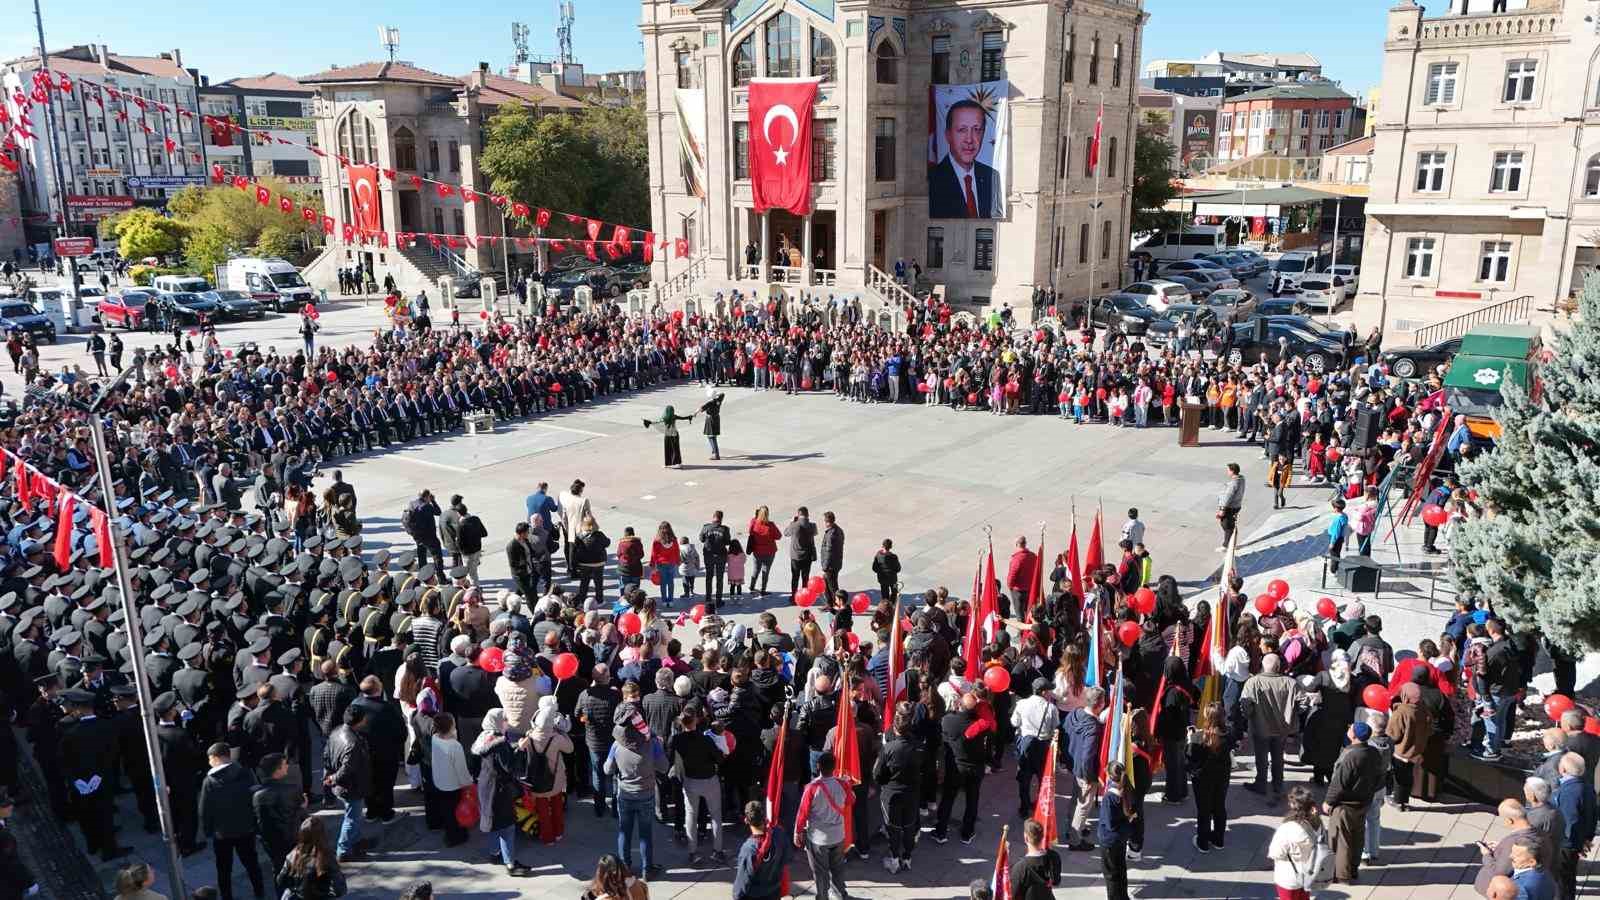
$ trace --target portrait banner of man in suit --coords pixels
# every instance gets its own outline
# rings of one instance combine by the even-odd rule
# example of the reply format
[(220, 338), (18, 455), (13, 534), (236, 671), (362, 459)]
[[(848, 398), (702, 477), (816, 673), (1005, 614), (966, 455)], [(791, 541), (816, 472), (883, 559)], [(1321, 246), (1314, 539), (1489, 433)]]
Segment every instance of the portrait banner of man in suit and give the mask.
[(1006, 183), (1009, 137), (1008, 98), (1010, 89), (1007, 80), (960, 85), (938, 85), (930, 87), (929, 173), (928, 177), (929, 217), (936, 219), (993, 219), (1005, 217)]

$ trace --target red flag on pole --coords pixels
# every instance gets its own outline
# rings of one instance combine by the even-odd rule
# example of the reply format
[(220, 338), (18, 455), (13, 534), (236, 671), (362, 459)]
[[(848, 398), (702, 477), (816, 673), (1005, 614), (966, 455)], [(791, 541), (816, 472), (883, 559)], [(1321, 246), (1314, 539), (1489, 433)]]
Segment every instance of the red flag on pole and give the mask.
[(1043, 587), (1046, 559), (1042, 529), (1037, 549), (1033, 576), (1030, 581), (1029, 590), (1024, 607), (1022, 619), (1025, 624), (1032, 625), (1031, 611), (1034, 606), (1040, 602), (1043, 596)]
[(1011, 886), (1009, 874), (1008, 825), (1002, 831), (990, 885), (994, 900), (1011, 900)]
[(586, 231), (591, 242), (597, 240), (603, 224), (600, 220), (590, 218), (586, 222)]
[(99, 553), (99, 565), (103, 568), (109, 568), (116, 564), (112, 544), (112, 538), (107, 515), (98, 508), (91, 508), (91, 521)]
[(904, 660), (903, 639), (899, 601), (896, 599), (889, 643), (888, 676), (882, 725), (885, 732), (892, 726), (894, 719), (894, 711), (897, 700), (897, 682), (904, 672)]
[(28, 509), (32, 500), (30, 471), (27, 466), (19, 461), (15, 469), (15, 487), (14, 492), (18, 502), (24, 510)]
[(654, 251), (654, 232), (645, 232), (643, 243), (643, 261), (647, 264), (653, 263)]
[(1101, 513), (1097, 508), (1092, 532), (1085, 550), (1083, 591), (1087, 591), (1095, 573), (1105, 562), (1102, 540), (1101, 519)]
[(1091, 171), (1098, 172), (1099, 165), (1103, 123), (1104, 107), (1102, 98), (1097, 117), (1089, 152), (1089, 164)]
[(757, 78), (749, 84), (749, 155), (754, 206), (757, 214), (776, 207), (802, 217), (811, 211), (811, 157), (813, 109), (819, 83), (814, 79)]
[(1069, 539), (1069, 545), (1065, 554), (1065, 564), (1068, 576), (1067, 585), (1067, 592), (1081, 601), (1084, 596), (1082, 574), (1078, 546), (1078, 539), (1075, 519)]
[(66, 493), (60, 506), (53, 550), (56, 563), (59, 570), (66, 571), (69, 564), (73, 531), (74, 495)]
[(841, 676), (846, 683), (841, 685), (838, 706), (834, 752), (837, 763), (836, 776), (855, 784), (861, 784), (861, 763), (856, 723), (854, 692), (848, 683), (848, 676)]
[(966, 635), (963, 643), (962, 656), (966, 664), (965, 677), (973, 681), (978, 673), (978, 662), (981, 656), (981, 633), (982, 623), (985, 613), (983, 609), (983, 589), (981, 581), (984, 569), (981, 557), (975, 574)]
[(774, 743), (765, 790), (765, 801), (768, 826), (757, 855), (764, 855), (774, 834), (778, 829), (784, 773), (785, 746), (789, 720), (789, 708), (787, 702), (784, 707), (777, 737)]
[(1048, 848), (1054, 845), (1058, 839), (1058, 824), (1056, 812), (1055, 779), (1059, 734), (1059, 730), (1052, 738), (1045, 759), (1045, 766), (1042, 772), (1035, 807), (1032, 817), (1044, 827), (1044, 846)]

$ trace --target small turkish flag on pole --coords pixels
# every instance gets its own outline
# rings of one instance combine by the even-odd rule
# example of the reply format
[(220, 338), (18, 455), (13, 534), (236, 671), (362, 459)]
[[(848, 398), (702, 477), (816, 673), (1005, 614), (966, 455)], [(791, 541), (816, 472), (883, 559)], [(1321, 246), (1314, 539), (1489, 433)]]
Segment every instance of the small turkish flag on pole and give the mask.
[(271, 201), (271, 191), (265, 187), (257, 186), (255, 190), (255, 196), (258, 204), (264, 206), (269, 206)]
[(1102, 98), (1097, 117), (1089, 152), (1089, 164), (1091, 171), (1098, 172), (1102, 134), (1104, 107)]

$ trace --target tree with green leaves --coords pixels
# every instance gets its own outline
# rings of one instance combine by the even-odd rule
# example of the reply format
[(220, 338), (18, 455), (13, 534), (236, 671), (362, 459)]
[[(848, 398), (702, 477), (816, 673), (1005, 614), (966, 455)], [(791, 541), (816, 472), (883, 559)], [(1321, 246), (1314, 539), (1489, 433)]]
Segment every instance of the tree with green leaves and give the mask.
[(125, 259), (134, 261), (154, 256), (161, 256), (176, 252), (181, 246), (188, 233), (181, 223), (161, 215), (158, 211), (148, 208), (136, 208), (110, 219), (103, 227), (102, 235), (118, 240), (118, 252)]
[(303, 195), (270, 177), (259, 182), (271, 192), (272, 204), (265, 206), (258, 203), (253, 190), (245, 191), (229, 186), (215, 186), (185, 189), (169, 200), (169, 211), (187, 228), (189, 236), (183, 248), (185, 263), (196, 271), (207, 275), (232, 256), (247, 255), (296, 256), (308, 238), (317, 234), (318, 224), (306, 221), (299, 213), (284, 214), (277, 204), (277, 197), (290, 196), (298, 208), (310, 205), (321, 211), (320, 195)]
[(648, 147), (642, 106), (616, 108), (593, 105), (576, 114), (538, 114), (520, 104), (507, 104), (490, 119), (480, 163), (494, 193), (529, 199), (548, 209), (577, 213), (611, 223), (643, 228), (649, 221)]
[(1160, 129), (1143, 124), (1137, 129), (1133, 167), (1131, 232), (1135, 235), (1154, 231), (1175, 229), (1177, 225), (1177, 214), (1163, 208), (1165, 204), (1177, 196), (1176, 180), (1179, 175), (1172, 169), (1177, 150)]
[(1551, 360), (1538, 368), (1539, 394), (1536, 400), (1509, 378), (1502, 381), (1503, 406), (1495, 412), (1502, 431), (1496, 447), (1461, 466), (1462, 483), (1486, 509), (1484, 517), (1461, 522), (1449, 540), (1458, 590), (1488, 601), (1497, 613), (1522, 632), (1536, 632), (1575, 655), (1600, 648), (1600, 595), (1592, 587), (1600, 552), (1600, 382), (1593, 377), (1600, 368), (1600, 276), (1590, 274), (1584, 282), (1579, 315), (1569, 331), (1556, 335)]

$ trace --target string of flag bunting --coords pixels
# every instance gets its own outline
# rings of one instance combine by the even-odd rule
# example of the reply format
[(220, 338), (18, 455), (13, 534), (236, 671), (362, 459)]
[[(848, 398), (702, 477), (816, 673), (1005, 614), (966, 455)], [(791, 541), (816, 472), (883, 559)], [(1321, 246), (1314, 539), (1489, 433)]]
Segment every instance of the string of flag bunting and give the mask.
[[(266, 129), (251, 129), (234, 122), (230, 116), (199, 115), (217, 145), (229, 144), (233, 135), (254, 137), (262, 141), (301, 148), (321, 158), (333, 157), (345, 170), (370, 169), (391, 183), (404, 182), (421, 191), (428, 185), (440, 199), (457, 198), (465, 205), (487, 201), (515, 220), (543, 231), (561, 219), (580, 230), (587, 238), (521, 237), (481, 235), (476, 242), (515, 241), (523, 250), (543, 241), (559, 252), (569, 246), (596, 260), (600, 251), (615, 259), (641, 244), (646, 263), (652, 261), (655, 252), (672, 249), (676, 258), (688, 257), (688, 239), (660, 237), (647, 230), (608, 222), (584, 215), (556, 210), (516, 200), (505, 195), (479, 191), (461, 184), (380, 167), (355, 165), (345, 154), (330, 153), (308, 141), (289, 140)], [(28, 95), (17, 88), (10, 98), (15, 114), (0, 104), (0, 131), (5, 135), (0, 147), (7, 151), (17, 147), (17, 138), (37, 139), (29, 114), (36, 103), (51, 103), (78, 90), (85, 102), (94, 102), (104, 111), (107, 98), (120, 108), (114, 113), (119, 121), (132, 122), (128, 110), (130, 104), (139, 111), (138, 127), (148, 135), (156, 134), (147, 122), (149, 110), (193, 121), (194, 112), (145, 98), (136, 93), (60, 73), (55, 79), (38, 70)], [(437, 246), (477, 246), (473, 239), (464, 235), (390, 231), (348, 223), (341, 224), (322, 215), (323, 234), (342, 238), (345, 243), (375, 243), (427, 237)], [(255, 183), (258, 202), (270, 206), (273, 197), (262, 198), (263, 187), (253, 178), (241, 175), (227, 176), (220, 165), (212, 165), (212, 181), (219, 184), (229, 182), (243, 190)], [(203, 163), (203, 156), (165, 135), (162, 143), (169, 154), (185, 149), (196, 164)], [(302, 213), (311, 222), (317, 214), (302, 209), (289, 198), (280, 196), (277, 202), (286, 214)], [(20, 164), (9, 155), (0, 151), (0, 166), (15, 172)], [(602, 241), (600, 235), (609, 227), (610, 238)]]
[(44, 502), (46, 509), (53, 510), (56, 517), (52, 552), (60, 568), (67, 569), (72, 551), (72, 540), (76, 532), (74, 522), (79, 504), (88, 509), (92, 532), (95, 537), (101, 568), (108, 568), (114, 565), (109, 519), (102, 509), (39, 471), (25, 460), (8, 450), (0, 447), (0, 483), (11, 477), (16, 502), (29, 509), (36, 499)]

